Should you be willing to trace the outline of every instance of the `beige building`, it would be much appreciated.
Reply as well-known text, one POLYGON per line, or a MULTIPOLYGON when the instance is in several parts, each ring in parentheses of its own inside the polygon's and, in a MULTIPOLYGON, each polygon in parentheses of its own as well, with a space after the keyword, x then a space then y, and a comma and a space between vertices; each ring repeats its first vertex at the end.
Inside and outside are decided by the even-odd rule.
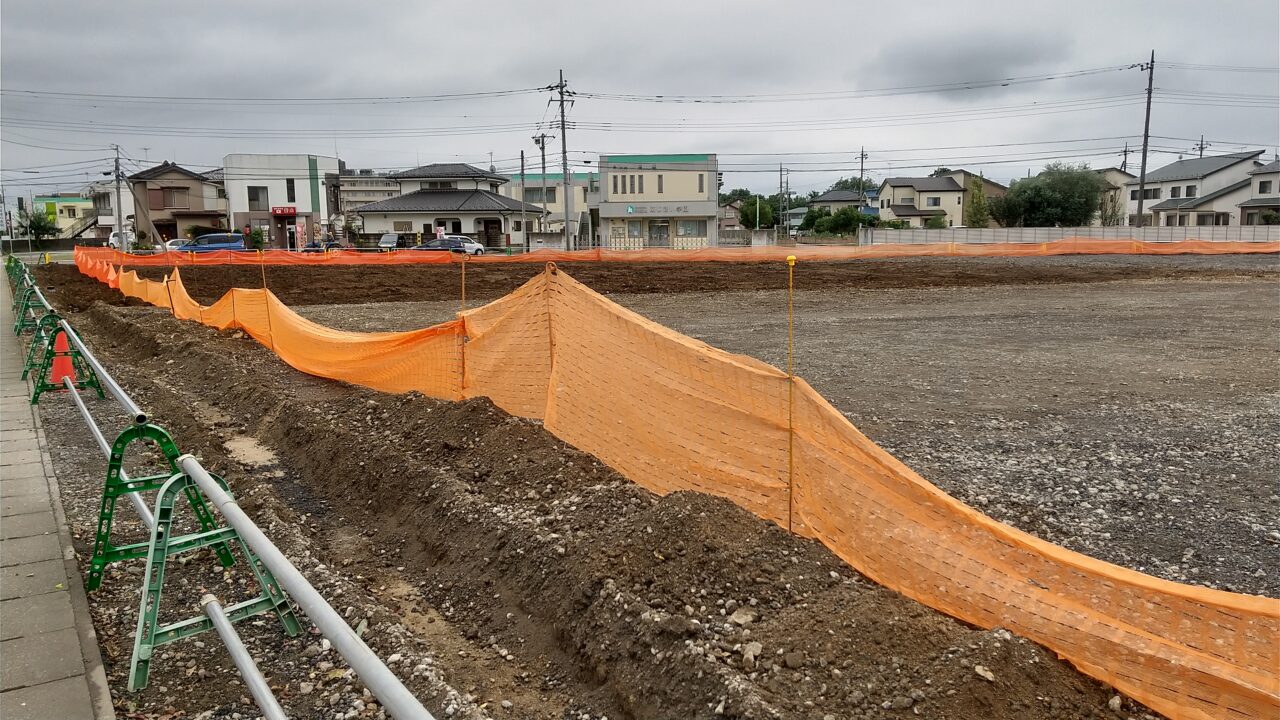
POLYGON ((60 237, 66 238, 80 236, 96 222, 96 216, 91 198, 78 193, 53 193, 33 197, 33 213, 44 212, 56 225, 60 237))
POLYGON ((352 212, 355 208, 394 197, 400 193, 400 183, 384 174, 378 174, 366 169, 356 170, 341 170, 339 177, 338 213, 348 220, 358 219, 358 215, 352 212))
POLYGON ((600 203, 599 212, 601 244, 605 247, 623 249, 640 249, 648 247, 690 249, 717 245, 718 239, 718 164, 715 154, 664 154, 660 155, 602 155, 599 160, 600 203))
MULTIPOLYGON (((526 173, 522 180, 519 174, 507 176, 508 182, 498 190, 503 196, 545 209, 547 214, 545 218, 530 216, 531 232, 563 233, 564 221, 564 189, 563 173, 526 173)), ((598 177, 594 172, 571 173, 570 193, 574 194, 570 206, 575 234, 586 234, 586 213, 595 209, 598 202, 598 177)))
POLYGON ((1250 197, 1238 204, 1240 215, 1240 223, 1244 225, 1255 225, 1262 224, 1263 216, 1269 213, 1280 215, 1280 160, 1273 160, 1272 162, 1249 173, 1250 183, 1250 197))
POLYGON ((731 230, 738 230, 742 229, 741 221, 741 201, 732 201, 718 208, 718 228, 720 231, 731 230))
POLYGON ((141 239, 146 232, 147 244, 158 239, 162 241, 185 236, 186 228, 192 225, 219 228, 227 228, 228 210, 225 190, 217 172, 201 174, 166 161, 158 165, 130 176, 128 180, 134 200, 134 225, 141 239))
MULTIPOLYGON (((911 227, 925 227, 930 217, 944 217, 947 227, 964 226, 964 203, 974 181, 980 183, 987 198, 1002 197, 1007 191, 1006 187, 975 174, 962 170, 957 170, 935 177, 911 178, 888 178, 882 184, 879 191, 879 208, 881 220, 906 220, 911 227)), ((996 226, 992 221, 990 227, 996 226)))
POLYGON ((860 192, 852 190, 829 190, 810 201, 809 207, 813 209, 824 208, 832 214, 847 207, 853 207, 861 209, 870 207, 868 199, 860 192))
POLYGON ((1117 168, 1106 168, 1094 171, 1102 178, 1106 185, 1100 198, 1099 209, 1090 224, 1094 226, 1101 226, 1105 224, 1120 225, 1125 224, 1125 190, 1127 183, 1137 176, 1117 168), (1104 221, 1108 219, 1115 221, 1108 223, 1104 221))

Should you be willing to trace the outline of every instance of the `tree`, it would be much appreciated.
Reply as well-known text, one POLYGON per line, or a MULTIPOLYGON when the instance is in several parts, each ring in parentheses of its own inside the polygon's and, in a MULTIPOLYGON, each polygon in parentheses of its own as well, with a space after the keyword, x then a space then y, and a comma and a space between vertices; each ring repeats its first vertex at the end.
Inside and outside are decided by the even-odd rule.
POLYGON ((757 197, 751 197, 744 201, 741 207, 739 217, 742 226, 755 229, 774 226, 774 216, 772 204, 767 201, 762 201, 757 197), (757 204, 759 208, 759 223, 757 227, 757 204))
POLYGON ((863 192, 876 189, 879 185, 870 178, 864 177, 851 177, 849 178, 841 178, 831 185, 830 190, 843 190, 859 192, 863 192))
POLYGON ((954 171, 950 168, 944 167, 937 167, 934 171, 930 173, 929 177, 939 177, 949 174, 954 171))
POLYGON ((948 226, 947 220, 945 215, 935 215, 927 218, 923 226, 928 229, 946 229, 948 226))
POLYGON ((816 225, 820 220, 831 216, 830 210, 826 207, 810 207, 803 218, 799 230, 806 231, 814 230, 816 225))
POLYGON ((19 214, 17 229, 19 233, 31 238, 34 245, 38 247, 45 238, 56 236, 59 232, 55 220, 43 211, 34 212, 24 209, 19 214))
POLYGON ((1099 221, 1102 226, 1118 226, 1122 224, 1124 217, 1124 209, 1120 201, 1120 194, 1116 192, 1105 191, 1101 197, 1099 215, 1099 221))
POLYGON ((1013 182, 1005 197, 991 203, 991 215, 1001 226, 1048 227, 1075 227, 1088 225, 1099 208, 1101 198, 1108 186, 1103 178, 1085 165, 1051 163, 1038 175, 1013 182))
POLYGON ((749 189, 743 188, 737 188, 725 193, 719 193, 719 204, 723 206, 735 201, 742 202, 746 201, 754 195, 749 189))
POLYGON ((1259 224, 1264 225, 1280 225, 1280 213, 1273 211, 1266 211, 1261 213, 1259 219, 1259 224))
POLYGON ((963 223, 968 227, 984 228, 988 227, 991 217, 983 183, 981 178, 975 176, 971 181, 963 212, 963 223))

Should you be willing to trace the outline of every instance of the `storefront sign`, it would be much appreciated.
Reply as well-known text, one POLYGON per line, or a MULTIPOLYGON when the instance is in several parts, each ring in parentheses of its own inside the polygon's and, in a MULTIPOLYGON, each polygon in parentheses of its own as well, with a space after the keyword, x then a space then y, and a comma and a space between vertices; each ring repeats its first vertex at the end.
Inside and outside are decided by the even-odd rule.
POLYGON ((272 206, 271 211, 272 215, 290 216, 297 216, 297 208, 294 206, 272 206))

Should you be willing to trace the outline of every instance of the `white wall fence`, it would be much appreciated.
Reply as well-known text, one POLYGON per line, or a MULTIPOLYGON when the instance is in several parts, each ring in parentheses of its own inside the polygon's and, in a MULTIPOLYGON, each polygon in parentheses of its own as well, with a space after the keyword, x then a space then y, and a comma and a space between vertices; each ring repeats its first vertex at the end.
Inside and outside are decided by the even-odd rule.
MULTIPOLYGON (((1249 226, 1112 227, 1044 228, 978 228, 908 229, 860 228, 858 239, 860 245, 901 243, 906 244, 951 243, 1041 243, 1070 238, 1137 240, 1148 242, 1169 242, 1191 240, 1222 242, 1280 242, 1280 226, 1249 226)), ((803 244, 850 244, 847 238, 814 238, 802 238, 803 244)))

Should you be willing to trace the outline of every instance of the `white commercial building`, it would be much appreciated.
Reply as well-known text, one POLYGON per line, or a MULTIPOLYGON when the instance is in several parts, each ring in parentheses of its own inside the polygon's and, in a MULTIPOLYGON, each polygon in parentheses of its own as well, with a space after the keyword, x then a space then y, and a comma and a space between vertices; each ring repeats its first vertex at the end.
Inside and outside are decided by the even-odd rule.
POLYGON ((296 154, 231 154, 224 157, 223 175, 233 226, 241 230, 262 228, 267 245, 271 247, 296 248, 330 230, 330 198, 336 198, 339 161, 336 157, 296 154))

